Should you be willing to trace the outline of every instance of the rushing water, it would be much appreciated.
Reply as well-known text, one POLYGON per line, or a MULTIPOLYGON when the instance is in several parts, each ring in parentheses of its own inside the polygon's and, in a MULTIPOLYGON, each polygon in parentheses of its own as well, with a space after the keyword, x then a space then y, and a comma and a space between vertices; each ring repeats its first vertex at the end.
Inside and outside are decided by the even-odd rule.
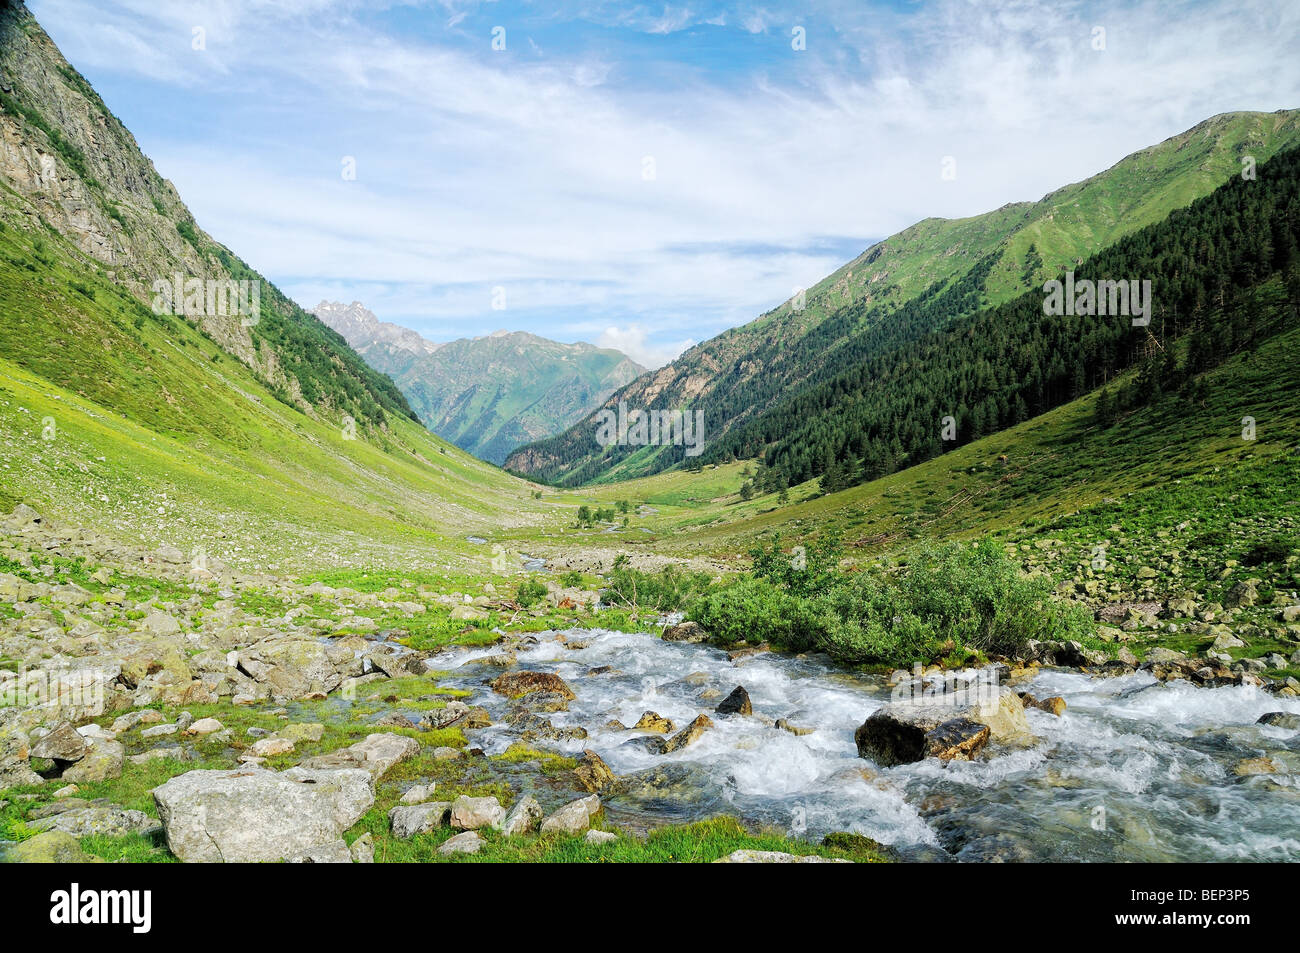
MULTIPOLYGON (((991 748, 976 762, 926 762, 884 769, 858 757, 852 733, 869 714, 890 700, 884 680, 837 673, 824 659, 763 654, 734 661, 715 648, 665 642, 652 635, 578 630, 558 634, 587 647, 568 647, 552 633, 541 633, 537 646, 519 653, 519 668, 557 672, 577 693, 568 710, 547 716, 558 726, 583 726, 587 739, 543 745, 573 753, 592 748, 619 774, 639 780, 605 802, 614 822, 635 825, 688 821, 725 812, 815 839, 835 829, 858 832, 895 846, 908 859, 1099 861, 1224 860, 1300 860, 1300 732, 1254 724, 1268 711, 1300 712, 1300 700, 1276 698, 1251 687, 1201 689, 1184 682, 1162 684, 1145 674, 1098 680, 1070 671, 1048 670, 1016 687, 1042 697, 1061 694, 1069 705, 1062 718, 1032 709, 1025 712, 1039 743, 1024 749, 991 748), (635 733, 607 730, 611 718, 630 726, 651 709, 683 726, 703 712, 716 724, 691 746, 668 755, 653 754, 628 741, 635 733), (755 717, 716 717, 712 709, 738 684, 750 692, 755 717), (1282 769, 1277 774, 1238 778, 1234 769, 1241 760, 1268 754, 1282 769), (772 726, 778 717, 814 732, 800 736, 772 726), (702 701, 707 688, 722 694, 702 701)), ((431 668, 451 670, 450 682, 476 691, 470 702, 488 707, 497 723, 477 737, 490 754, 503 750, 518 737, 502 719, 507 705, 485 687, 498 671, 474 663, 497 648, 450 651, 429 662, 431 668)))

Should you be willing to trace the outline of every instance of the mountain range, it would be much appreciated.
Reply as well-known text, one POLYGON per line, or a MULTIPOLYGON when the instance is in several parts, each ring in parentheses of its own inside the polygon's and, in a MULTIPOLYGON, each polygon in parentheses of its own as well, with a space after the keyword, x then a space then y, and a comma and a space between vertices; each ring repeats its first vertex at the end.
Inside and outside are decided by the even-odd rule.
POLYGON ((498 331, 485 336, 434 344, 413 331, 379 319, 361 304, 322 301, 313 313, 328 326, 339 332, 370 366, 393 379, 418 416, 430 430, 484 460, 499 464, 518 446, 562 432, 601 404, 612 393, 646 371, 620 352, 580 342, 566 345, 525 332, 498 331))

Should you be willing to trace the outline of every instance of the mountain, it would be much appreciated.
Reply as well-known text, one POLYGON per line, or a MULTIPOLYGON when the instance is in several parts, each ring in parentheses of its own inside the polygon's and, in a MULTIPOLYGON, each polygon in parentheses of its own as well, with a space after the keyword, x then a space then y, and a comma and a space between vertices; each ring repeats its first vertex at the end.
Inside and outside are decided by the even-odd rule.
POLYGON ((541 522, 544 507, 532 499, 533 488, 456 449, 423 429, 393 382, 367 365, 338 334, 284 297, 273 285, 199 227, 172 185, 161 177, 128 132, 21 5, 0 5, 0 474, 0 507, 23 502, 122 539, 205 550, 232 565, 255 568, 286 562, 313 566, 338 565, 341 539, 372 554, 436 545, 445 564, 471 558, 465 534, 541 522), (192 309, 172 289, 177 277, 198 283, 192 309), (215 292, 209 308, 207 289, 232 291, 223 309, 215 292))
POLYGON ((407 329, 382 321, 356 301, 349 305, 323 301, 314 309, 317 317, 340 334, 375 369, 390 376, 429 429, 480 458, 500 465, 515 447, 558 433, 584 417, 615 391, 646 371, 617 350, 598 348, 583 342, 564 344, 523 332, 498 331, 487 336, 436 344, 407 329))
MULTIPOLYGON (((865 359, 859 343, 871 329, 889 325, 908 304, 925 312, 911 320, 907 333, 914 339, 950 321, 1008 301, 1144 227, 1160 221, 1242 172, 1244 155, 1259 162, 1300 141, 1300 111, 1272 113, 1232 113, 1214 117, 1177 136, 1127 157, 1105 172, 1053 192, 1037 202, 1012 204, 982 215, 960 220, 927 219, 877 244, 807 291, 802 309, 791 299, 751 322, 693 347, 673 362, 611 395, 605 407, 624 402, 631 408, 695 408, 704 411, 708 446, 723 448, 721 438, 752 423, 781 403, 865 359)), ((590 416, 561 435, 519 449, 506 460, 506 468, 566 486, 659 472, 686 460, 681 447, 600 446, 595 439, 596 419, 590 416)), ((724 453, 760 454, 767 445, 753 439, 727 442, 724 453)))

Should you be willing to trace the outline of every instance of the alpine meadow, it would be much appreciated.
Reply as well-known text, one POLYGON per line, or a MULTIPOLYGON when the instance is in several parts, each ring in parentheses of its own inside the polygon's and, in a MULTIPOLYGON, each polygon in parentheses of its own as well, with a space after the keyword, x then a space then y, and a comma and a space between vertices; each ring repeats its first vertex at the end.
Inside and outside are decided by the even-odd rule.
MULTIPOLYGON (((1259 926, 1286 909, 1273 876, 1236 865, 1300 862, 1300 109, 1300 10, 1282 0, 1073 3, 1003 0, 640 7, 623 4, 0 0, 0 860, 19 863, 761 863, 1077 865, 1084 934, 1136 924, 1259 926), (1181 866, 1158 883, 1150 863, 1181 866)), ((166 934, 202 880, 159 877, 114 921, 97 872, 32 880, 35 920, 166 934)), ((934 889, 899 865, 862 874, 891 910, 923 914, 934 889)), ((1027 899, 1044 886, 1022 865, 983 886, 1027 899)), ((315 896, 325 884, 253 871, 251 885, 315 896)))

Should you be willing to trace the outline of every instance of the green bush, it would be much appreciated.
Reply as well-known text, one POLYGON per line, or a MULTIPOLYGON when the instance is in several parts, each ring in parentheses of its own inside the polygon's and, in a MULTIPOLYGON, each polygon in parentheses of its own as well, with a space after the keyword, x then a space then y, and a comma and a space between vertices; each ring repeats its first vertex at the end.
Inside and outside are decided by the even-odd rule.
POLYGON ((625 557, 619 557, 609 578, 609 584, 602 596, 602 601, 609 605, 625 608, 668 612, 681 610, 694 599, 708 591, 711 584, 709 576, 704 573, 687 573, 669 564, 656 574, 627 567, 625 557))
POLYGON ((821 628, 816 607, 807 599, 790 593, 764 579, 742 578, 714 590, 694 603, 687 616, 705 628, 715 642, 726 645, 741 641, 753 643, 768 642, 797 652, 815 645, 821 628))
POLYGON ((539 580, 528 578, 518 584, 515 594, 515 601, 521 606, 527 608, 537 604, 547 595, 547 586, 539 580))

